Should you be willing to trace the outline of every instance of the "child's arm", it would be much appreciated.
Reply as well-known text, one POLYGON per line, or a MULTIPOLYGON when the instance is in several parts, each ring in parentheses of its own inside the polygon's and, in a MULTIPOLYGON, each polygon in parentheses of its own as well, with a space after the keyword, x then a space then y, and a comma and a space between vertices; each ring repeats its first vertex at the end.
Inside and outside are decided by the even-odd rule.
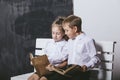
POLYGON ((67 60, 64 61, 60 64, 58 66, 54 66, 51 64, 50 63, 47 67, 46 65, 46 69, 50 71, 54 71, 54 67, 58 68, 59 69, 65 67, 67 64, 67 60))
POLYGON ((50 63, 47 67, 46 65, 46 69, 50 71, 53 71, 53 67, 55 67, 51 64, 50 63))
POLYGON ((60 64, 57 66, 55 67, 61 68, 65 67, 67 64, 67 60, 64 61, 60 64))
POLYGON ((95 55, 97 55, 95 46, 93 40, 89 41, 86 45, 88 52, 89 53, 87 53, 90 58, 90 59, 85 65, 88 67, 86 68, 91 68, 95 66, 95 64, 99 62, 99 58, 95 55))

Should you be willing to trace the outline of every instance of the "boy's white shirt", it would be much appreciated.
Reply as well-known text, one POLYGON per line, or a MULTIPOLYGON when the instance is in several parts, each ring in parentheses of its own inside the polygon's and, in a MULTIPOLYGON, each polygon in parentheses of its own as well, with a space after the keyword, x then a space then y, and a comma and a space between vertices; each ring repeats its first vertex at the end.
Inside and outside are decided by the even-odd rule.
POLYGON ((68 54, 66 53, 67 47, 66 48, 67 42, 68 41, 62 40, 58 42, 55 42, 53 39, 49 41, 46 46, 44 50, 44 52, 48 57, 49 60, 52 65, 56 66, 60 64, 60 63, 68 58, 68 54))
POLYGON ((98 58, 96 56, 96 51, 93 41, 94 40, 88 37, 83 33, 82 33, 79 35, 74 39, 69 39, 68 42, 68 46, 67 44, 68 50, 68 56, 69 54, 68 59, 68 66, 70 64, 74 64, 82 66, 85 65, 89 68, 89 67, 93 67, 95 64, 96 62, 97 64, 98 58))

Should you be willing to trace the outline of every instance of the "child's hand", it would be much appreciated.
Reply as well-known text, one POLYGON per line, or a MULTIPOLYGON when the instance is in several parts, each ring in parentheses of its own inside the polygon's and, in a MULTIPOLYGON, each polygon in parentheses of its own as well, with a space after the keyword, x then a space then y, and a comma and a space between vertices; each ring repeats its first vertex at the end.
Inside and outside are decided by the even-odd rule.
POLYGON ((45 68, 50 71, 54 71, 54 66, 50 64, 45 68))
POLYGON ((33 65, 32 61, 33 57, 33 54, 31 53, 29 54, 30 58, 30 64, 33 65))
POLYGON ((81 66, 81 71, 85 72, 86 70, 87 72, 87 67, 88 66, 85 65, 81 66))

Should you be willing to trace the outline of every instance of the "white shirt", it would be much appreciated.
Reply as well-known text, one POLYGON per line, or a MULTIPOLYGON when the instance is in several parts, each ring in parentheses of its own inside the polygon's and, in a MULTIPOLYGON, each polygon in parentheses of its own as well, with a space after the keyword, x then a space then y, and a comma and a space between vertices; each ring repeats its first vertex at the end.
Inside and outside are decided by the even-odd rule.
POLYGON ((97 64, 98 58, 96 56, 96 50, 92 39, 88 37, 83 33, 79 35, 74 39, 72 40, 73 39, 69 39, 68 44, 68 50, 69 48, 68 55, 69 53, 68 60, 68 64, 74 64, 82 66, 85 65, 88 67, 93 67, 96 62, 97 64))
POLYGON ((55 42, 52 38, 52 40, 48 42, 44 51, 46 55, 47 55, 49 60, 51 64, 56 66, 62 62, 63 61, 67 59, 68 58, 68 54, 66 53, 67 47, 66 48, 67 41, 63 40, 62 40, 58 42, 55 42))

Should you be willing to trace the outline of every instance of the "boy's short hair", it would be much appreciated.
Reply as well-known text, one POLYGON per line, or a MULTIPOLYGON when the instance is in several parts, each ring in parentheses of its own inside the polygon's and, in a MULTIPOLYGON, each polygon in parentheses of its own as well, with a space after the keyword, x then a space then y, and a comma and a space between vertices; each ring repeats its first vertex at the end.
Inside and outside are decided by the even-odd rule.
POLYGON ((73 28, 75 25, 77 28, 77 32, 81 32, 82 30, 81 29, 82 21, 80 17, 73 15, 69 15, 71 16, 66 17, 64 21, 63 20, 63 25, 66 23, 68 23, 70 28, 73 28))

